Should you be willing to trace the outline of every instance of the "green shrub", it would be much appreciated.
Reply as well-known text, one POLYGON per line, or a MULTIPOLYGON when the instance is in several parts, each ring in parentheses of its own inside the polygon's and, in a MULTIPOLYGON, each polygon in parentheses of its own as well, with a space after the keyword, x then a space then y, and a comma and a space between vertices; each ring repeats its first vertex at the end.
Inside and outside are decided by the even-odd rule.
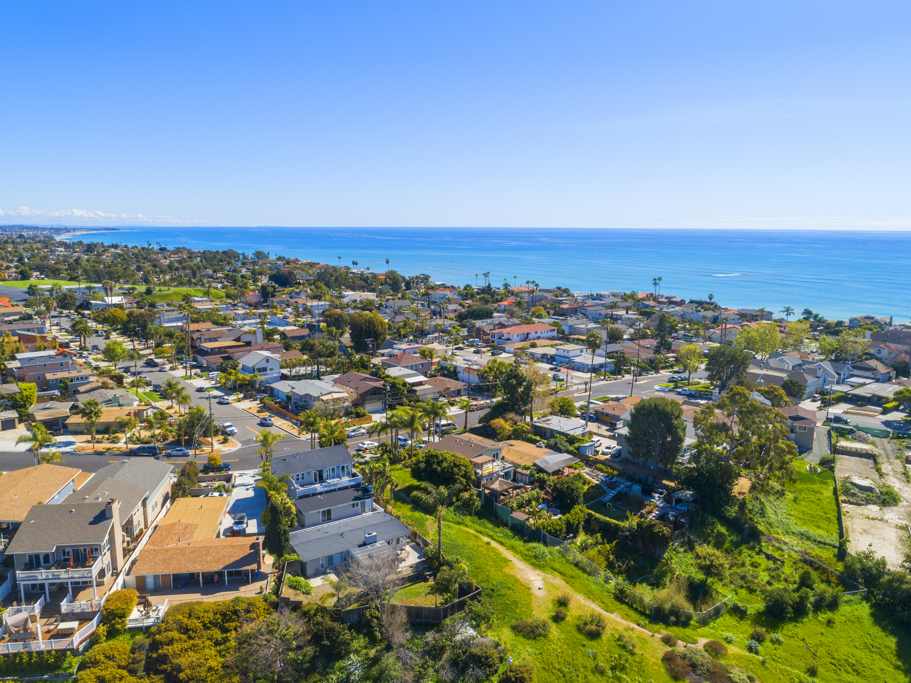
POLYGON ((704 677, 708 676, 712 672, 713 666, 712 661, 708 655, 703 651, 695 647, 688 647, 679 652, 679 656, 690 665, 692 670, 697 676, 704 677))
POLYGON ((88 669, 109 667, 122 670, 126 669, 132 657, 129 643, 116 640, 99 644, 92 647, 83 659, 80 666, 80 671, 88 669))
POLYGON ((761 644, 767 639, 767 632, 765 628, 759 626, 755 626, 753 630, 751 635, 751 639, 761 644))
POLYGON ((616 638, 617 642, 620 647, 630 653, 635 653, 637 647, 636 643, 631 636, 625 633, 617 633, 616 638))
POLYGON ((766 592, 765 599, 765 612, 774 618, 782 620, 790 619, 794 614, 797 601, 797 597, 786 587, 780 586, 772 588, 766 592))
POLYGON ((532 683, 534 680, 534 669, 530 664, 524 663, 509 663, 500 675, 498 679, 499 683, 532 683))
POLYGON ((488 677, 498 670, 504 658, 503 653, 494 641, 485 638, 476 641, 469 647, 469 658, 474 666, 481 670, 488 677))
POLYGON ((726 633, 725 633, 723 637, 724 641, 729 644, 733 643, 736 639, 732 634, 726 633))
POLYGON ((106 624, 100 623, 96 629, 92 636, 91 641, 92 646, 96 646, 103 643, 107 640, 108 630, 106 624))
POLYGON ((808 675, 812 677, 816 677, 818 673, 818 665, 815 660, 808 665, 807 670, 808 675))
POLYGON ((126 629, 127 620, 138 603, 138 594, 136 590, 130 589, 122 589, 109 594, 102 608, 101 623, 106 625, 111 632, 119 633, 126 629))
POLYGON ((599 638, 603 633, 606 628, 606 622, 603 616, 597 613, 593 612, 583 618, 578 625, 579 630, 585 635, 590 638, 599 638))
POLYGON ((703 649, 710 655, 716 659, 718 659, 727 654, 728 648, 721 642, 714 640, 710 640, 704 644, 703 649))
POLYGON ((533 639, 544 638, 549 634, 550 628, 550 624, 546 621, 542 619, 531 619, 529 620, 520 620, 516 621, 511 625, 514 631, 528 638, 533 639))
POLYGON ((571 603, 571 598, 570 594, 564 592, 559 595, 556 599, 558 605, 563 608, 568 608, 571 603))
POLYGON ((670 633, 665 632, 661 637, 662 642, 666 645, 672 647, 676 646, 679 641, 677 637, 670 633))
POLYGON ((755 655, 759 655, 761 651, 761 647, 760 643, 753 639, 747 642, 747 648, 748 652, 755 655))
POLYGON ((887 507, 897 506, 901 501, 900 495, 898 493, 894 488, 887 484, 882 484, 880 487, 880 499, 882 506, 887 507))
POLYGON ((783 643, 783 637, 777 633, 773 633, 770 637, 770 641, 772 644, 779 645, 783 643))
POLYGON ((562 608, 558 607, 555 611, 553 617, 552 617, 554 621, 559 622, 565 621, 568 616, 568 611, 562 608))
POLYGON ((285 582, 288 587, 300 593, 307 595, 311 594, 313 589, 309 581, 298 576, 288 576, 285 582))
POLYGON ((661 658, 669 675, 676 680, 685 680, 689 678, 693 670, 688 663, 679 657, 675 650, 667 650, 661 658))

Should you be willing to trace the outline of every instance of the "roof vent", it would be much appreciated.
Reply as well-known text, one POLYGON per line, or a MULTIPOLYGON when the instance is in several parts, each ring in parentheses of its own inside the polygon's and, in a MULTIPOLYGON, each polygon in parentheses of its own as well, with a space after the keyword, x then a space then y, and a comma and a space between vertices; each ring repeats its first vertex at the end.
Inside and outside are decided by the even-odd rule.
POLYGON ((367 544, 377 543, 377 532, 365 532, 364 543, 367 544))
POLYGON ((70 509, 70 513, 73 514, 75 513, 75 509, 70 509))

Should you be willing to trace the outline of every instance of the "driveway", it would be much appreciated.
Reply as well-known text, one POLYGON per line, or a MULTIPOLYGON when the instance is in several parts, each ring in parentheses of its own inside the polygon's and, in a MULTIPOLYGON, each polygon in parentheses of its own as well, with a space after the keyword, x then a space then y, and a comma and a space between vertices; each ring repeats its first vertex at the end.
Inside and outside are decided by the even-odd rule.
POLYGON ((828 439, 828 428, 824 426, 819 426, 815 428, 814 441, 813 448, 803 456, 806 461, 818 464, 823 456, 829 454, 828 439))
POLYGON ((246 513, 248 520, 247 534, 264 533, 265 530, 259 519, 267 504, 266 495, 264 489, 254 487, 259 478, 255 470, 236 473, 236 482, 229 503, 228 510, 229 514, 225 524, 227 529, 233 525, 233 517, 242 512, 246 513))

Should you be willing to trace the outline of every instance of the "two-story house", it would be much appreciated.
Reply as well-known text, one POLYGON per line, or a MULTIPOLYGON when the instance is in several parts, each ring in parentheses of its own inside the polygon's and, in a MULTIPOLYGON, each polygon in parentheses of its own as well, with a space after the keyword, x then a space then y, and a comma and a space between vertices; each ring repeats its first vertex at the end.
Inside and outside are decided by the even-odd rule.
POLYGON ((815 429, 817 425, 817 417, 815 411, 797 406, 781 408, 778 410, 787 417, 789 430, 791 435, 790 438, 801 451, 807 451, 812 450, 814 444, 815 434, 815 429))
POLYGON ((264 351, 253 351, 238 358, 239 368, 240 373, 249 377, 256 376, 255 385, 260 386, 268 385, 281 380, 280 357, 276 354, 264 351))
POLYGON ((351 488, 338 490, 298 499, 295 502, 296 514, 298 526, 307 528, 368 513, 374 510, 373 494, 366 486, 361 485, 351 488))
POLYGON ((35 383, 40 391, 49 391, 49 385, 48 374, 66 372, 74 369, 73 358, 72 354, 61 349, 47 350, 15 354, 15 359, 6 363, 7 372, 14 378, 16 382, 35 383))
POLYGON ((331 491, 355 487, 362 483, 362 476, 353 469, 353 459, 346 445, 339 444, 334 446, 272 457, 270 461, 272 475, 278 477, 289 474, 288 487, 289 496, 294 499, 315 495, 331 491))
POLYGON ((465 457, 470 463, 475 473, 477 480, 482 483, 502 478, 512 481, 514 466, 502 457, 503 444, 481 437, 469 434, 451 435, 446 436, 433 446, 437 449, 454 453, 465 457))
POLYGON ((556 328, 552 326, 544 324, 527 324, 525 325, 516 325, 495 330, 490 332, 490 342, 493 344, 502 345, 525 341, 539 341, 543 339, 550 339, 556 337, 556 328))
POLYGON ((356 372, 349 372, 330 379, 335 387, 342 389, 346 392, 352 405, 362 407, 368 412, 377 412, 383 410, 385 395, 385 382, 378 378, 365 374, 356 372))
POLYGON ((394 355, 381 359, 380 364, 385 368, 402 368, 423 374, 429 372, 432 367, 432 362, 419 356, 408 353, 403 353, 400 355, 394 355))
POLYGON ((0 478, 0 543, 5 544, 22 523, 33 505, 53 505, 59 503, 75 490, 77 486, 91 475, 81 473, 79 469, 43 463, 35 467, 30 467, 8 472, 0 478))
POLYGON ((61 600, 88 586, 92 587, 93 597, 98 598, 98 588, 123 568, 123 551, 119 512, 119 501, 113 499, 106 502, 92 502, 61 505, 33 505, 6 550, 7 556, 12 557, 21 601, 26 602, 26 595, 43 594, 48 602, 61 600))

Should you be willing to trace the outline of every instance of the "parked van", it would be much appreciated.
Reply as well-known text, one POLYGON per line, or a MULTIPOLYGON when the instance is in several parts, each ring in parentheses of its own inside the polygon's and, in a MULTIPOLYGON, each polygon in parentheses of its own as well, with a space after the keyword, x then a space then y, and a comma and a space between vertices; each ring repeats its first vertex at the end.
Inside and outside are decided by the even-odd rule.
POLYGON ((161 452, 160 446, 155 445, 144 445, 131 449, 130 454, 137 456, 142 456, 157 457, 161 452))

